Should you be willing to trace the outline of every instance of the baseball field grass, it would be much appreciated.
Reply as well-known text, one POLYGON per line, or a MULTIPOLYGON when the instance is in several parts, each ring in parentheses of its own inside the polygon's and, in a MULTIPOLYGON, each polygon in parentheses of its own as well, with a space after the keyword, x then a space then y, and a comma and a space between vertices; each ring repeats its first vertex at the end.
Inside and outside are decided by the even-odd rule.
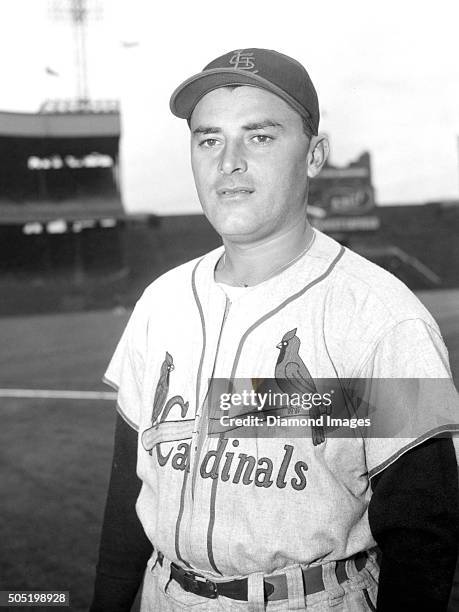
MULTIPOLYGON (((70 592, 71 610, 86 611, 90 601, 99 534, 110 468, 115 411, 113 401, 78 399, 4 398, 0 399, 0 468, 1 472, 0 571, 0 590, 66 590, 70 592)), ((8 318, 0 319, 0 387, 9 389, 106 390, 99 378, 128 318, 128 312, 102 312, 8 318)))
MULTIPOLYGON (((70 592, 70 609, 78 612, 87 610, 91 596, 99 535, 110 468, 115 414, 113 400, 45 398, 21 396, 21 390, 45 390, 105 391, 100 378, 130 313, 121 310, 110 311, 6 318, 0 320, 0 388, 17 389, 19 397, 0 397, 0 468, 1 472, 0 531, 0 590, 65 590, 70 592)), ((459 382, 459 291, 442 291, 420 294, 421 298, 438 320, 448 347, 457 387, 459 382)))

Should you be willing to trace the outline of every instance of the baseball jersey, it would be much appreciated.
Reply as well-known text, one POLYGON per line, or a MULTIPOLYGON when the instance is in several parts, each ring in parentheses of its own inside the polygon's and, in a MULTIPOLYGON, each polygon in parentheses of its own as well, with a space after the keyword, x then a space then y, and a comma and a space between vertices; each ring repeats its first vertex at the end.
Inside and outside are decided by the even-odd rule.
MULTIPOLYGON (((139 432, 137 470, 142 486, 136 506, 138 516, 153 546, 171 560, 189 567, 210 578, 245 576, 254 572, 273 573, 298 562, 307 567, 345 558, 375 545, 366 515, 371 494, 370 479, 413 446, 440 432, 458 430, 458 403, 448 364, 448 355, 436 322, 415 296, 396 278, 315 229, 314 241, 306 254, 281 273, 251 288, 228 290, 214 281, 214 270, 223 252, 223 247, 176 268, 154 281, 139 299, 105 374, 105 380, 118 390, 118 409, 126 421, 139 432), (359 434, 315 440, 309 435, 244 436, 244 426, 233 428, 230 435, 209 436, 209 381, 219 379, 240 381, 287 380, 303 381, 307 378, 346 381, 357 379, 442 379, 447 389, 440 402, 416 389, 397 401, 400 406, 410 405, 411 423, 402 436, 368 437, 359 434)), ((378 405, 378 414, 390 413, 391 406, 378 405)))

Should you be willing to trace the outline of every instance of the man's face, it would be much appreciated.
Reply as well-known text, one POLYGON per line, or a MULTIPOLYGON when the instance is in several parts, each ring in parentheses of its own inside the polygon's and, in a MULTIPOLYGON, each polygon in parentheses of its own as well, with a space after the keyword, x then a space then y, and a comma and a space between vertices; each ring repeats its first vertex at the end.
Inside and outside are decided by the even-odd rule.
POLYGON ((191 117, 191 158, 194 177, 199 198, 205 214, 218 233, 224 237, 237 242, 251 242, 280 234, 305 217, 307 190, 307 164, 310 141, 304 132, 301 117, 282 99, 266 90, 249 86, 241 86, 233 89, 220 88, 205 95, 196 106, 191 117))

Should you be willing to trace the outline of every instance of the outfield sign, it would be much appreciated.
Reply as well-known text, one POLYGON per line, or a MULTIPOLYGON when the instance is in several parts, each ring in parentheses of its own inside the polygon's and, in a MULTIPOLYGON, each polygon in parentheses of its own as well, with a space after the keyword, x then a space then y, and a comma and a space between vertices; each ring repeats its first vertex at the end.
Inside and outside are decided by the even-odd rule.
POLYGON ((365 187, 359 188, 345 187, 331 189, 328 193, 325 193, 325 201, 326 207, 331 214, 344 215, 359 215, 366 212, 374 207, 373 191, 365 187))
POLYGON ((310 185, 309 202, 310 206, 309 211, 312 224, 319 229, 328 232, 374 231, 380 227, 380 221, 375 212, 374 190, 372 185, 371 176, 370 157, 368 153, 363 153, 358 160, 345 167, 340 168, 327 164, 316 178, 311 181, 310 185))

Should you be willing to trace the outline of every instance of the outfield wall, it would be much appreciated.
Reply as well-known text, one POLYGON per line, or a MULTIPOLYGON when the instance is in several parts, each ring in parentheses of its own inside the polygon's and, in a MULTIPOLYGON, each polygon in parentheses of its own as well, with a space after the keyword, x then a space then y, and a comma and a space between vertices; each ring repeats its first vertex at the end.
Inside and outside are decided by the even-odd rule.
MULTIPOLYGON (((54 275, 36 273, 28 279, 0 278, 0 315, 34 312, 65 311, 104 308, 116 306, 130 307, 140 295, 144 287, 162 273, 186 261, 197 257, 221 244, 220 239, 203 215, 178 215, 146 218, 124 224, 121 237, 124 251, 123 268, 76 278, 74 274, 63 271, 54 275)), ((376 213, 380 219, 380 228, 376 231, 341 232, 334 236, 342 243, 390 270, 414 290, 459 287, 459 206, 433 203, 428 205, 378 207, 376 213)))
MULTIPOLYGON (((375 231, 338 232, 332 235, 342 243, 382 265, 398 276, 413 289, 459 287, 459 206, 432 203, 424 205, 377 207, 376 213, 380 220, 380 228, 375 231), (432 272, 439 280, 438 286, 403 260, 415 260, 432 272), (397 260, 396 251, 403 253, 408 257, 397 260)), ((150 271, 154 275, 158 269, 162 272, 220 245, 221 241, 203 215, 178 215, 158 218, 157 226, 147 231, 141 225, 130 229, 126 237, 127 258, 133 277, 144 277, 150 271)))

